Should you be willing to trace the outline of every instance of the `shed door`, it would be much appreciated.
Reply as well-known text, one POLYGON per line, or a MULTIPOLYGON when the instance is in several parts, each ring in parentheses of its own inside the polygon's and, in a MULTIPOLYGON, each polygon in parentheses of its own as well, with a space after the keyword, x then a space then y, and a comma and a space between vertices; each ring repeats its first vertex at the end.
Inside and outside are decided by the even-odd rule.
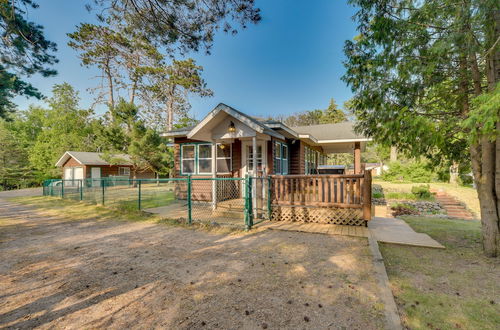
POLYGON ((73 176, 74 174, 74 179, 80 180, 83 179, 83 168, 81 167, 75 167, 74 173, 73 176))
POLYGON ((72 180, 73 178, 73 168, 71 167, 66 167, 64 170, 64 180, 72 180))

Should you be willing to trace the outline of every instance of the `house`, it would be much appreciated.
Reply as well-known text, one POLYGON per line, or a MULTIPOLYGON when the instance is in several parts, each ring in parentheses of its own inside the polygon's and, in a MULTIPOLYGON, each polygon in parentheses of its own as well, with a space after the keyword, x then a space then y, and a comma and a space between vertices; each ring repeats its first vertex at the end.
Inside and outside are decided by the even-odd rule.
POLYGON ((258 120, 222 103, 216 107, 201 121, 195 126, 169 131, 162 135, 173 139, 174 151, 174 172, 176 177, 190 176, 197 177, 234 177, 280 175, 305 175, 318 173, 318 166, 326 164, 326 156, 331 153, 354 153, 354 174, 362 173, 361 153, 369 139, 354 132, 353 123, 349 122, 295 127, 289 127, 279 121, 269 120, 258 120))
POLYGON ((111 156, 119 162, 116 164, 111 164, 107 161, 103 159, 103 153, 70 151, 66 151, 57 162, 56 166, 62 168, 62 175, 63 179, 68 180, 93 179, 98 179, 111 177, 131 179, 133 178, 142 179, 155 178, 155 173, 150 170, 140 170, 134 171, 129 155, 123 154, 118 154, 111 156))

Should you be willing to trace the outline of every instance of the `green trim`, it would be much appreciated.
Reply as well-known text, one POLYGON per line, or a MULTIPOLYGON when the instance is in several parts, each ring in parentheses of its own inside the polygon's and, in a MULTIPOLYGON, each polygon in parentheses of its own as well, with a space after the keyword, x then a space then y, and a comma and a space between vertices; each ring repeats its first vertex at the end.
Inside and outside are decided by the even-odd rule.
POLYGON ((290 157, 290 147, 287 143, 275 140, 273 144, 272 156, 273 158, 273 170, 274 174, 282 175, 286 175, 289 173, 290 157), (277 146, 278 145, 279 145, 280 152, 280 156, 278 159, 276 156, 275 150, 277 146), (276 170, 276 162, 279 161, 280 165, 280 170, 278 173, 276 170), (284 153, 284 149, 285 145, 287 150, 286 155, 287 153, 287 158, 285 159, 283 157, 284 153), (285 163, 286 160, 287 166, 287 167, 286 171, 283 170, 284 168, 283 164, 285 163))

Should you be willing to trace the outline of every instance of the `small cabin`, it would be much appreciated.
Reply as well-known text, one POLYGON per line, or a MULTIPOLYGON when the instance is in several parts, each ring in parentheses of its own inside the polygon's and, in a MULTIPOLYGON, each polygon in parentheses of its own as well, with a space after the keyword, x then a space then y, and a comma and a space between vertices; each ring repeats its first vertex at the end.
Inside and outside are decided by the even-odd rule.
POLYGON ((111 164, 103 158, 104 153, 90 152, 66 151, 57 162, 56 166, 62 168, 62 178, 65 180, 74 180, 91 179, 100 180, 101 178, 142 179, 155 179, 155 173, 150 169, 141 170, 134 170, 130 156, 126 154, 116 154, 111 156, 115 161, 111 164))

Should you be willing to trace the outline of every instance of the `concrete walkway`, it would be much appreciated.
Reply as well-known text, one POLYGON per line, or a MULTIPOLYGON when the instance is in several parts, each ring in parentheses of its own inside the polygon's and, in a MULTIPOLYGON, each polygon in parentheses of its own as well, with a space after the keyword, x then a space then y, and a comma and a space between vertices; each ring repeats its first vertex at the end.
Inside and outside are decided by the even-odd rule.
POLYGON ((379 242, 415 246, 422 247, 439 248, 444 249, 445 247, 430 237, 429 235, 415 232, 405 221, 395 218, 386 218, 376 217, 368 222, 368 227, 373 238, 379 242))

